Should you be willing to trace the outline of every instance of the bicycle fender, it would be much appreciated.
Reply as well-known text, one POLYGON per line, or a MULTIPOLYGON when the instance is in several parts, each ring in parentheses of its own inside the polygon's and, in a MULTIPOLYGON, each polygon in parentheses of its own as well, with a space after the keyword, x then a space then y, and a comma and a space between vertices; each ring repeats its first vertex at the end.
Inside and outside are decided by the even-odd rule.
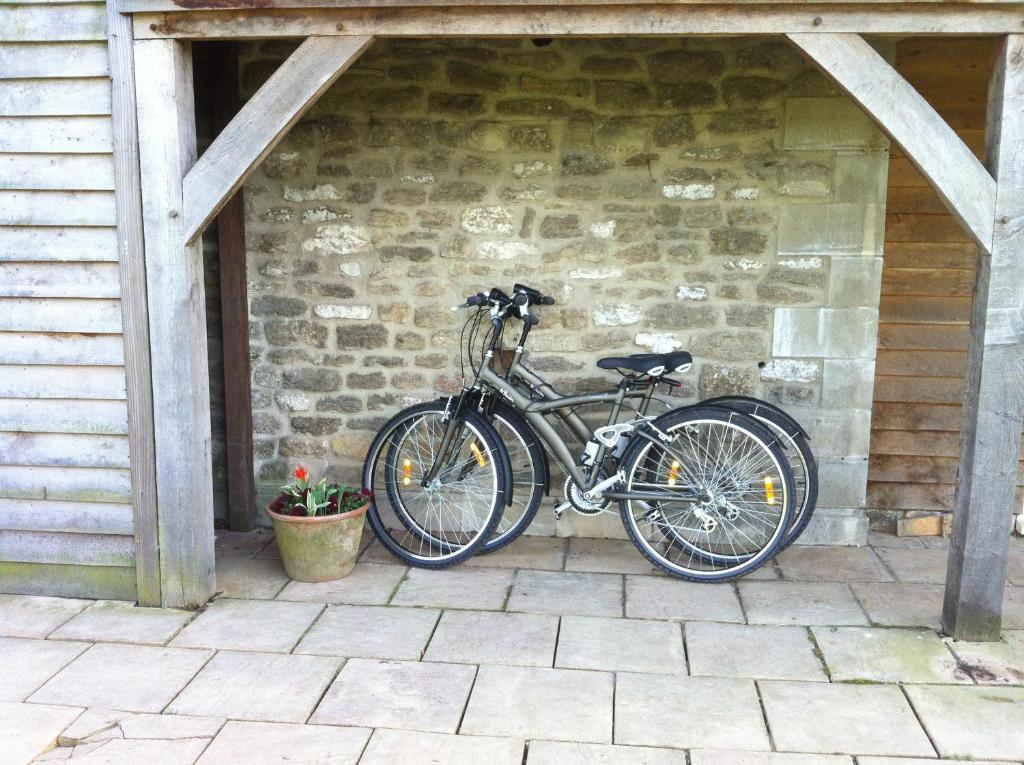
POLYGON ((721 396, 699 402, 704 405, 719 406, 725 406, 729 408, 734 408, 746 414, 754 414, 759 407, 764 407, 769 409, 783 420, 790 434, 798 433, 806 439, 811 440, 810 435, 798 421, 778 406, 769 403, 752 397, 735 395, 731 396, 721 396))

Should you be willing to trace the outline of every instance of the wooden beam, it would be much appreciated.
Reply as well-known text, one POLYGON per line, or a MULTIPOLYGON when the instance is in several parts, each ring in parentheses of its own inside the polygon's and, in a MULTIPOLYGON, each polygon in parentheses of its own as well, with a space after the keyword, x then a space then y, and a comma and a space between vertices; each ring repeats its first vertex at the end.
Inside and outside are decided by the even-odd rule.
POLYGON ((211 435, 202 254, 198 245, 186 245, 183 222, 183 179, 196 157, 193 89, 190 45, 174 41, 135 41, 136 89, 152 366, 162 604, 167 607, 199 607, 214 593, 213 502, 210 445, 211 435))
POLYGON ((194 241, 227 201, 284 135, 327 88, 345 71, 372 42, 371 36, 352 37, 312 37, 305 40, 253 96, 224 129, 185 177, 184 186, 186 242, 194 241))
POLYGON ((1020 5, 970 5, 895 3, 843 6, 833 4, 749 5, 739 3, 730 5, 615 5, 582 7, 542 6, 511 8, 507 7, 337 8, 230 11, 184 11, 134 14, 136 38, 235 39, 343 35, 373 35, 379 37, 541 37, 778 35, 803 32, 856 33, 899 35, 962 35, 1003 34, 1023 28, 1024 8, 1020 5))
POLYGON ((980 247, 987 251, 991 247, 996 193, 996 183, 971 151, 920 94, 867 43, 857 34, 789 34, 789 39, 856 101, 903 150, 907 156, 936 189, 943 200, 980 247))
POLYGON ((1008 543, 1024 414, 1024 35, 1009 35, 996 61, 988 106, 987 161, 998 182, 991 254, 979 253, 972 316, 962 443, 943 614, 943 630, 957 640, 999 640, 1008 543))
POLYGON ((144 249, 132 33, 130 18, 116 12, 112 4, 107 4, 109 68, 112 86, 112 103, 114 190, 117 222, 117 242, 126 383, 133 523, 137 596, 140 606, 159 606, 161 602, 160 573, 157 527, 157 496, 149 326, 144 249))

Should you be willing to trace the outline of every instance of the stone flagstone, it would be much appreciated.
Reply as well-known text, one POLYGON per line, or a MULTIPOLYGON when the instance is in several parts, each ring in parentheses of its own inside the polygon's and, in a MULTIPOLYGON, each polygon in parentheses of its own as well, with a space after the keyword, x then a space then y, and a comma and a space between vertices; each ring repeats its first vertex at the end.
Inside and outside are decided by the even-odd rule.
POLYGON ((456 732, 476 672, 475 667, 453 664, 383 661, 351 658, 345 665, 310 719, 310 723, 372 727, 382 727, 445 733, 456 732))
POLYGON ((685 626, 686 647, 691 674, 697 676, 824 681, 829 680, 816 653, 806 627, 792 626, 744 625, 698 622, 688 622, 685 626))
POLYGON ((415 660, 420 658, 438 620, 439 612, 435 610, 393 607, 355 606, 328 606, 294 649, 295 654, 314 654, 332 656, 415 660))
POLYGON ((776 747, 782 751, 917 756, 934 756, 934 751, 905 697, 897 686, 856 685, 775 681, 761 681, 759 685, 766 715, 776 747))
POLYGON ((684 620, 697 619, 727 622, 744 622, 743 613, 733 585, 728 583, 711 584, 682 581, 671 577, 639 576, 626 576, 626 616, 630 618, 684 620))
POLYGON ((803 546, 798 545, 787 548, 776 560, 786 580, 814 582, 853 582, 857 581, 882 582, 892 581, 894 579, 871 547, 820 546, 803 546))
POLYGON ((198 765, 274 765, 286 763, 329 763, 333 765, 355 765, 370 735, 367 729, 260 722, 229 721, 198 760, 198 765))
POLYGON ((949 550, 924 548, 918 549, 881 548, 876 551, 878 555, 895 574, 898 581, 912 583, 944 584, 949 550))
POLYGON ((177 634, 194 616, 193 612, 171 609, 138 607, 130 603, 122 601, 97 601, 53 632, 50 638, 163 645, 177 634))
MULTIPOLYGON (((906 758, 880 757, 870 756, 870 757, 858 757, 858 765, 942 765, 949 762, 948 760, 941 760, 917 758, 906 758)), ((987 760, 983 761, 969 758, 970 765, 1006 765, 1005 761, 1001 763, 994 761, 987 760)))
POLYGON ((0 638, 0 701, 15 702, 22 701, 70 662, 89 647, 87 643, 80 643, 13 638, 0 638))
POLYGON ((607 673, 558 669, 526 667, 481 666, 460 729, 460 733, 534 739, 565 740, 604 743, 612 742, 613 676, 607 673))
POLYGON ((651 574, 652 566, 631 542, 622 540, 585 538, 581 537, 573 537, 568 540, 568 555, 565 562, 565 569, 569 571, 632 574, 651 574))
POLYGON ((553 572, 522 570, 517 572, 507 610, 537 613, 606 616, 622 616, 622 579, 621 575, 566 572, 553 572))
POLYGON ((213 602, 169 644, 175 647, 196 647, 238 650, 290 652, 324 607, 319 604, 273 601, 222 599, 213 602))
POLYGON ((944 585, 936 585, 901 583, 853 583, 851 588, 873 624, 885 626, 913 626, 940 629, 943 603, 944 585))
POLYGON ((360 765, 396 765, 400 763, 430 762, 446 765, 521 765, 523 758, 524 742, 516 739, 475 736, 463 736, 415 731, 378 729, 373 734, 360 761, 360 765))
POLYGON ((63 706, 47 706, 39 704, 0 702, 0 736, 2 740, 0 747, 0 764, 5 765, 19 765, 30 762, 33 758, 54 746, 60 732, 82 713, 82 709, 63 706))
POLYGON ((867 619, 847 585, 839 583, 772 582, 752 582, 740 581, 739 590, 748 621, 752 624, 845 625, 867 625, 867 619))
POLYGON ((218 558, 227 557, 234 557, 251 558, 266 547, 273 539, 273 532, 266 528, 258 528, 247 532, 241 532, 219 529, 215 531, 215 552, 218 558))
POLYGON ((267 653, 220 651, 174 700, 167 711, 173 714, 220 717, 241 720, 283 722, 305 722, 335 675, 342 660, 330 657, 287 655, 267 653))
POLYGON ((443 614, 424 656, 426 660, 433 661, 478 664, 495 664, 551 667, 559 628, 559 617, 551 615, 489 612, 481 611, 448 611, 443 614))
POLYGON ((216 590, 222 597, 233 598, 272 599, 279 594, 289 581, 280 561, 269 558, 255 558, 230 556, 216 559, 216 590))
POLYGON ((433 570, 412 568, 390 602, 395 605, 419 606, 439 608, 492 610, 501 610, 504 606, 514 571, 501 569, 475 569, 459 568, 444 570, 433 570))
POLYGON ((995 684, 1018 685, 1024 684, 1024 643, 1019 632, 1006 631, 1001 642, 970 642, 946 640, 946 646, 961 660, 961 668, 979 684, 995 684))
POLYGON ((555 666, 565 668, 673 674, 686 674, 687 668, 680 625, 676 623, 601 617, 564 616, 561 620, 555 666))
POLYGON ((145 765, 192 765, 210 742, 210 738, 160 739, 119 739, 113 738, 104 741, 79 745, 72 748, 57 750, 55 755, 68 751, 67 762, 77 765, 118 765, 130 763, 145 763, 145 765))
POLYGON ((226 721, 222 718, 164 714, 138 713, 94 707, 88 709, 61 733, 58 743, 63 746, 103 741, 115 738, 134 739, 160 739, 213 738, 226 721))
POLYGON ((941 639, 933 631, 920 629, 840 627, 815 627, 813 633, 834 681, 865 680, 879 682, 942 683, 972 683, 969 675, 958 667, 956 659, 941 639))
POLYGON ((724 678, 662 676, 622 673, 617 676, 615 707, 615 742, 622 744, 692 748, 698 747, 760 751, 770 751, 771 747, 754 684, 751 680, 724 678))
POLYGON ((93 601, 50 597, 0 594, 0 636, 28 638, 45 638, 52 632, 88 606, 93 601))
POLYGON ((537 536, 521 536, 512 543, 493 553, 479 554, 472 557, 463 565, 470 567, 526 568, 540 570, 562 570, 565 561, 566 551, 566 540, 557 537, 537 536))
POLYGON ((1024 688, 992 687, 975 687, 907 686, 905 691, 942 757, 954 759, 989 758, 999 760, 1024 760, 1024 688))
MULTIPOLYGON (((848 756, 800 753, 760 753, 720 750, 698 750, 690 751, 690 765, 853 765, 853 758, 848 756)), ((861 757, 860 762, 865 762, 861 757)))
POLYGON ((203 650, 110 644, 98 644, 91 647, 52 678, 28 699, 34 703, 75 705, 86 707, 104 707, 143 712, 160 712, 196 674, 210 658, 212 652, 203 650))
POLYGON ((679 750, 661 748, 568 742, 531 741, 526 765, 686 765, 685 753, 679 750))
POLYGON ((360 605, 382 605, 387 604, 408 570, 405 566, 369 564, 359 563, 349 575, 341 579, 319 583, 290 582, 277 596, 277 600, 360 605))

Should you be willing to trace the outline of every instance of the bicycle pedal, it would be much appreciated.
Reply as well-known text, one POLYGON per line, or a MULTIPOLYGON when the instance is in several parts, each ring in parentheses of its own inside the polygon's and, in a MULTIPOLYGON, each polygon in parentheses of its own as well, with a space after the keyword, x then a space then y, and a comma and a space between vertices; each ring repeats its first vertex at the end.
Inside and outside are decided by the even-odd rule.
POLYGON ((565 500, 562 504, 555 506, 553 511, 555 520, 557 521, 561 519, 564 514, 565 510, 571 508, 571 502, 565 500))

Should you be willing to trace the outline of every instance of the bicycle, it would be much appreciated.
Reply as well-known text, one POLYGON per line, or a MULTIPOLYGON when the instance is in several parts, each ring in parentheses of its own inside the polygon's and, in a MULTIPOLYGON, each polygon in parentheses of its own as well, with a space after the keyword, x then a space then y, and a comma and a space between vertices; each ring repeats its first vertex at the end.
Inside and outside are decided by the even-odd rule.
POLYGON ((615 502, 630 539, 655 566, 678 577, 700 581, 718 581, 746 574, 768 560, 785 540, 793 514, 794 478, 777 436, 753 417, 733 409, 703 405, 675 408, 657 417, 647 414, 657 389, 681 384, 665 374, 687 372, 693 360, 687 352, 601 358, 598 367, 618 370, 622 376, 618 387, 602 392, 563 397, 521 361, 527 338, 538 320, 529 307, 555 303, 535 289, 516 284, 511 298, 498 288, 469 297, 460 308, 479 308, 462 329, 473 377, 461 394, 405 409, 383 426, 370 448, 363 470, 364 484, 373 491, 382 482, 390 507, 372 507, 367 518, 384 547, 408 564, 434 568, 455 564, 489 545, 493 550, 519 535, 535 514, 541 487, 548 488, 547 452, 567 474, 556 516, 571 508, 585 514, 604 512, 615 502), (494 534, 506 509, 516 502, 509 452, 492 424, 497 412, 530 456, 529 495, 504 533, 494 534), (520 339, 502 376, 494 367, 508 317, 523 321, 520 339), (605 426, 591 429, 575 409, 600 403, 610 408, 605 426), (584 446, 576 455, 549 420, 552 415, 584 446), (472 356, 483 317, 491 318, 479 365, 472 356), (617 421, 626 409, 634 413, 625 422, 617 421))

